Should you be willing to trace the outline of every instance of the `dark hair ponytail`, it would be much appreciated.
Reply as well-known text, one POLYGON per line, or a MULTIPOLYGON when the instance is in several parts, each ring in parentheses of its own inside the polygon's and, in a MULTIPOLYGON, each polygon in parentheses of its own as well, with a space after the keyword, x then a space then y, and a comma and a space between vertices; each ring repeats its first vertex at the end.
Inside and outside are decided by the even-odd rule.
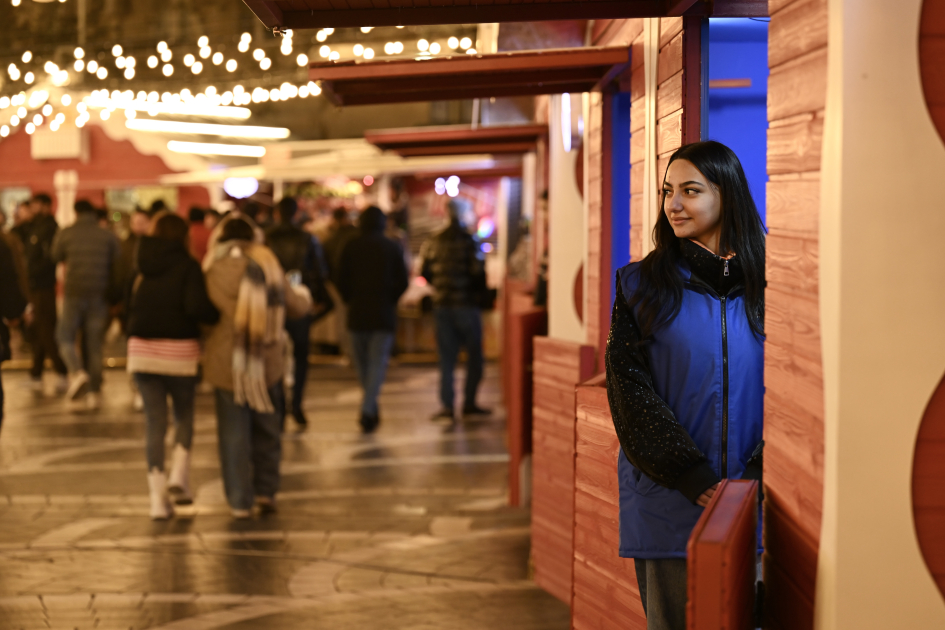
MULTIPOLYGON (((684 145, 671 156, 667 169, 677 159, 688 161, 719 189, 721 204, 721 220, 720 251, 737 254, 745 279, 745 309, 751 327, 758 335, 764 335, 765 243, 765 229, 754 202, 741 164, 734 152, 715 140, 684 145)), ((642 340, 648 339, 656 329, 671 322, 678 314, 681 307, 683 284, 678 271, 678 264, 682 256, 681 246, 664 211, 665 196, 661 193, 660 213, 653 231, 655 249, 642 261, 640 269, 641 281, 637 290, 630 298, 630 306, 637 308, 642 340)))

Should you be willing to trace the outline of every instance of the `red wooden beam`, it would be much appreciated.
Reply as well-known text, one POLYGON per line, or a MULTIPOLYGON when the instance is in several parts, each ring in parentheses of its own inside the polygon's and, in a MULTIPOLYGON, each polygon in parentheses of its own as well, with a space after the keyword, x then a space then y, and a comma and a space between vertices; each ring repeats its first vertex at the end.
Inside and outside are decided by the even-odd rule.
POLYGON ((702 122, 708 91, 706 80, 708 76, 707 69, 703 67, 703 62, 708 63, 703 57, 706 42, 703 41, 703 28, 708 19, 700 16, 685 16, 683 21, 683 99, 682 143, 687 144, 702 140, 702 122))
POLYGON ((623 67, 629 62, 629 48, 617 46, 502 53, 416 60, 410 59, 316 63, 310 66, 310 79, 320 82, 326 97, 337 105, 351 105, 532 95, 590 91, 606 77, 615 76, 614 66, 623 67))
POLYGON ((432 6, 428 0, 400 0, 397 7, 329 8, 334 4, 321 0, 243 0, 246 4, 268 28, 314 29, 327 27, 336 28, 368 26, 385 26, 463 24, 491 22, 521 22, 558 20, 617 19, 672 16, 686 14, 713 15, 723 17, 764 17, 768 15, 767 0, 634 0, 592 0, 564 2, 551 0, 536 0, 526 3, 511 3, 494 0, 480 0, 474 3, 432 6))
POLYGON ((366 140, 381 149, 395 152, 402 156, 456 155, 485 153, 498 154, 519 154, 534 150, 539 138, 547 136, 547 125, 516 125, 512 126, 481 127, 474 129, 466 126, 431 128, 417 128, 367 131, 364 136, 366 140))

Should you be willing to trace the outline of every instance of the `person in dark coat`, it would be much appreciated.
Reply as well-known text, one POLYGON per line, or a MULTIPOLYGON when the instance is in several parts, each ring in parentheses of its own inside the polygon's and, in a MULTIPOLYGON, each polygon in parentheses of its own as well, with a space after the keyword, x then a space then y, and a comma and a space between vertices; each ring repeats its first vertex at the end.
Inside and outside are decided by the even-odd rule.
POLYGON ((209 298, 200 264, 189 255, 187 239, 188 225, 180 216, 164 212, 155 217, 149 235, 139 237, 135 267, 138 271, 127 302, 128 336, 127 370, 132 374, 143 400, 146 423, 146 447, 152 518, 163 519, 170 515, 168 491, 178 504, 190 504, 189 474, 198 365, 200 358, 200 324, 216 324, 220 314, 209 298), (168 422, 168 394, 174 403, 175 441, 169 478, 165 479, 165 438, 168 422))
POLYGON ((52 244, 59 228, 52 211, 52 200, 47 194, 39 193, 32 198, 29 205, 30 219, 16 226, 12 231, 21 238, 26 261, 30 303, 32 307, 32 323, 30 327, 30 338, 32 351, 31 382, 33 390, 39 392, 43 390, 42 376, 46 357, 52 361, 54 372, 58 375, 57 390, 64 392, 67 386, 67 368, 60 354, 56 337, 58 315, 56 305, 56 263, 52 257, 52 244))
POLYGON ((326 312, 329 307, 322 296, 327 295, 325 288, 328 272, 321 246, 316 237, 293 224, 299 211, 297 203, 292 197, 284 197, 275 207, 273 216, 274 224, 266 230, 266 244, 277 257, 284 271, 292 277, 297 273, 299 279, 308 289, 316 303, 314 312, 298 319, 286 319, 285 326, 293 345, 294 372, 293 376, 291 410, 296 423, 301 427, 307 426, 307 419, 303 411, 304 389, 307 377, 311 327, 316 318, 326 312))
POLYGON ((352 342, 353 357, 364 393, 360 422, 363 432, 370 433, 376 429, 380 421, 377 399, 384 379, 394 340, 397 302, 408 286, 408 276, 401 247, 384 236, 386 217, 379 208, 371 206, 362 213, 359 220, 360 235, 347 244, 341 257, 338 288, 348 307, 347 322, 352 342))
POLYGON ((112 233, 98 226, 96 209, 89 201, 81 200, 75 203, 76 223, 57 233, 52 245, 52 261, 66 264, 62 318, 58 321, 57 338, 61 355, 71 374, 67 398, 75 400, 84 395, 87 409, 93 410, 99 407, 99 394, 102 382, 102 348, 106 326, 110 320, 109 307, 110 295, 119 284, 116 269, 120 246, 118 239, 112 233), (86 371, 76 349, 76 342, 80 329, 87 354, 83 357, 86 371))
MULTIPOLYGON (((10 359, 10 334, 7 325, 16 321, 23 315, 27 305, 26 297, 23 295, 12 251, 4 239, 0 239, 0 362, 10 359)), ((0 381, 0 424, 2 424, 4 399, 2 381, 0 381)))
POLYGON ((460 221, 460 208, 456 201, 448 202, 449 225, 424 243, 421 249, 421 274, 434 289, 433 299, 437 346, 440 366, 440 397, 442 409, 434 415, 434 419, 455 419, 453 373, 461 347, 466 348, 468 358, 462 411, 463 415, 488 415, 490 411, 476 405, 476 398, 483 371, 482 326, 479 306, 482 294, 486 287, 484 264, 479 246, 460 221))
POLYGON ((760 478, 762 458, 765 249, 764 229, 738 158, 724 145, 711 141, 682 146, 670 159, 662 187, 662 208, 654 231, 655 249, 643 261, 629 264, 617 272, 616 292, 605 358, 608 399, 621 450, 618 460, 620 557, 633 558, 649 630, 685 630, 686 626, 687 578, 687 542, 696 523, 723 478, 760 478))

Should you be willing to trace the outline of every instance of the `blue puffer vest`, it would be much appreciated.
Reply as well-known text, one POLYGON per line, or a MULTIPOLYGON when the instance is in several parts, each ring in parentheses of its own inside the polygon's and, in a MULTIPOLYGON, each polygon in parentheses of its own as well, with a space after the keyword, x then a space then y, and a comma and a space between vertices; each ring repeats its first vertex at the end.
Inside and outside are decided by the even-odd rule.
MULTIPOLYGON (((657 329, 645 350, 655 392, 671 409, 677 420, 687 431, 720 478, 740 478, 753 451, 762 438, 763 408, 763 339, 752 331, 745 310, 743 288, 736 288, 726 296, 719 296, 705 286, 692 282, 688 265, 684 263, 679 267, 685 283, 679 315, 669 324, 657 329), (723 368, 727 361, 727 378, 723 368)), ((692 503, 679 491, 658 485, 632 465, 621 450, 618 463, 620 502, 620 556, 639 559, 685 558, 688 537, 704 509, 692 503)), ((632 296, 640 279, 639 263, 632 263, 617 271, 623 296, 632 296)))

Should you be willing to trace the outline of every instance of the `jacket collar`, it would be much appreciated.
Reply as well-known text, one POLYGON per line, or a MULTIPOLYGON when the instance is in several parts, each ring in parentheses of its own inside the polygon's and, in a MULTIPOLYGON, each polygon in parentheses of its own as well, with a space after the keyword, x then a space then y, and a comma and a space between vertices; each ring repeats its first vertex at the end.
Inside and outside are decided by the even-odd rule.
POLYGON ((727 295, 733 290, 744 284, 744 276, 737 256, 733 255, 726 259, 715 254, 704 247, 687 239, 682 239, 680 244, 683 260, 680 264, 685 266, 684 280, 709 287, 718 295, 727 295))

